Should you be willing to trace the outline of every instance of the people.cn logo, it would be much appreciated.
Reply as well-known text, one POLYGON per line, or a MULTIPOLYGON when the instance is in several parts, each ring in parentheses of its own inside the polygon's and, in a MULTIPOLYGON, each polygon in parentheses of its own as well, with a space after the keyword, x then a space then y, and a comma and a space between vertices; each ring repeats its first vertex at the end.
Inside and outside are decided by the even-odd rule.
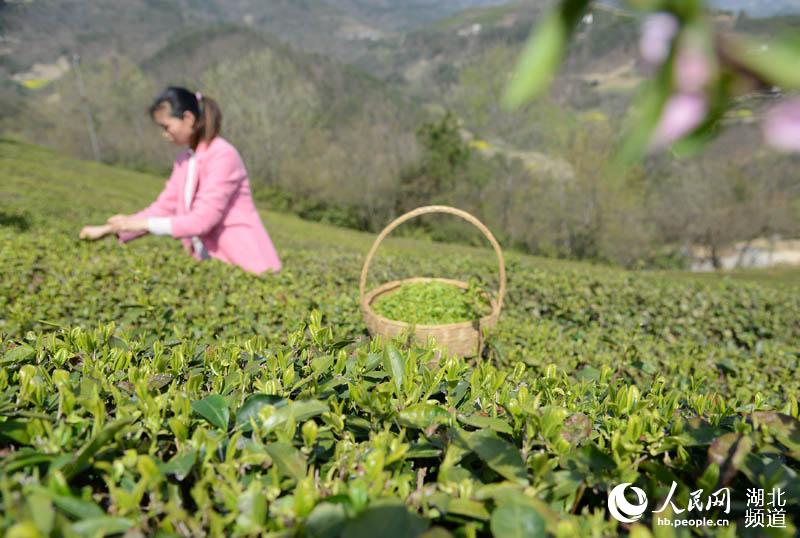
POLYGON ((638 499, 638 504, 630 503, 625 497, 625 489, 632 483, 622 483, 613 488, 609 494, 608 501, 608 507, 611 514, 615 519, 623 523, 633 523, 641 518, 647 507, 647 498, 643 490, 637 487, 631 486, 631 490, 635 493, 638 499))

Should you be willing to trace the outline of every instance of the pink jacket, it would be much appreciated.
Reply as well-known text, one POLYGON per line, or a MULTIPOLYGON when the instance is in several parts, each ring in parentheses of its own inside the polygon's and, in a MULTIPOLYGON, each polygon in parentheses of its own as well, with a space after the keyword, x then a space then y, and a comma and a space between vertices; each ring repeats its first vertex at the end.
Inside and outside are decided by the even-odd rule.
MULTIPOLYGON (((151 205, 135 214, 136 217, 171 217, 172 236, 181 239, 186 250, 199 260, 200 256, 192 251, 191 236, 199 236, 210 257, 239 266, 252 273, 261 273, 268 270, 275 272, 280 271, 281 263, 271 240, 253 203, 247 171, 237 150, 228 142, 220 137, 216 137, 209 143, 202 141, 195 151, 196 157, 196 175, 195 190, 189 212, 185 211, 184 196, 190 152, 185 150, 176 158, 171 175, 163 191, 151 205)), ((121 244, 143 235, 147 232, 122 232, 117 235, 121 244)))

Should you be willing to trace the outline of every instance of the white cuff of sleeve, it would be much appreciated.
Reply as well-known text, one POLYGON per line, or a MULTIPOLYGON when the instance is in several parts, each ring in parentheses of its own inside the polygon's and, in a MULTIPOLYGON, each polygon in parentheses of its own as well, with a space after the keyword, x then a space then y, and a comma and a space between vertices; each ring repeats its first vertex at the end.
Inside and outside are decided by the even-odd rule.
POLYGON ((148 230, 151 234, 156 235, 171 235, 172 231, 171 218, 165 217, 149 217, 147 221, 148 223, 148 230))

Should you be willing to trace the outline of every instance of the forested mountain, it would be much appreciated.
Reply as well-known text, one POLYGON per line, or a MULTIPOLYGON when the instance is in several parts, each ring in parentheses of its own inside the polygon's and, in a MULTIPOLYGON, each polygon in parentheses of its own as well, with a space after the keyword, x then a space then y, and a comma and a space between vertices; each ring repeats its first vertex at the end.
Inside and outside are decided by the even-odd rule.
POLYGON ((155 53, 177 33, 194 30, 198 27, 222 23, 238 24, 271 33, 301 50, 322 52, 346 57, 366 42, 382 39, 395 34, 395 30, 431 22, 469 7, 502 3, 502 0, 411 0, 124 0, 34 0, 27 2, 0 2, 0 30, 3 40, 2 67, 11 72, 23 70, 37 62, 51 62, 60 54, 69 51, 78 51, 91 61, 110 49, 138 61, 155 53))

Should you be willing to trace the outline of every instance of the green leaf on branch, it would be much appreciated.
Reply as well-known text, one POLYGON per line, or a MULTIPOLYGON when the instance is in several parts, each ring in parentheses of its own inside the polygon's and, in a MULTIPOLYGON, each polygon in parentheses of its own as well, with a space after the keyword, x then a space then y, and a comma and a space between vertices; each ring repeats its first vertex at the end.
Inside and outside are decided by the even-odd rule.
POLYGON ((800 70, 797 65, 800 60, 800 35, 791 34, 763 43, 740 35, 727 37, 723 45, 726 54, 730 56, 737 65, 753 74, 765 84, 778 86, 785 90, 793 90, 800 89, 800 70))
POLYGON ((423 402, 411 406, 401 411, 398 415, 398 421, 402 426, 414 428, 423 430, 433 425, 449 423, 451 419, 450 413, 441 406, 429 403, 423 402))
POLYGON ((441 511, 446 514, 452 514, 482 520, 488 520, 490 516, 483 503, 469 499, 463 498, 457 498, 443 492, 438 492, 431 495, 428 500, 441 511))
POLYGON ((127 519, 116 517, 102 516, 79 521, 71 525, 71 530, 78 535, 94 538, 101 536, 106 536, 125 532, 133 526, 133 522, 127 519))
POLYGON ((268 444, 264 447, 281 474, 291 477, 299 481, 306 476, 307 463, 305 457, 295 448, 285 443, 276 442, 268 444))
POLYGON ((88 519, 102 517, 106 514, 96 503, 75 497, 51 494, 52 501, 55 506, 64 512, 77 519, 88 519))
POLYGON ((495 538, 533 538, 541 536, 546 536, 545 529, 545 522, 541 515, 533 508, 524 504, 510 503, 501 506, 493 511, 490 523, 492 534, 495 538))
POLYGON ((800 421, 791 416, 782 413, 762 411, 752 413, 751 418, 753 423, 765 429, 788 449, 788 455, 796 460, 800 461, 800 421))
POLYGON ((510 425, 504 420, 494 417, 487 417, 479 415, 472 415, 468 416, 460 415, 458 417, 459 422, 480 429, 489 429, 499 433, 502 433, 511 435, 513 431, 510 425))
POLYGON ((401 394, 405 371, 405 362, 404 358, 394 345, 388 342, 384 350, 383 358, 384 368, 392 377, 397 393, 401 394))
POLYGON ((131 416, 115 420, 104 427, 98 435, 93 438, 78 451, 73 458, 64 465, 62 472, 67 481, 82 471, 89 467, 91 459, 102 449, 109 443, 113 441, 116 434, 128 425, 134 421, 135 417, 131 416))
POLYGON ((277 395, 259 394, 255 394, 248 397, 236 413, 235 425, 243 431, 247 432, 251 431, 250 418, 258 416, 258 412, 265 406, 270 405, 276 407, 284 407, 288 402, 283 398, 277 395))
POLYGON ((313 509, 306 520, 304 528, 304 535, 310 538, 338 538, 347 521, 347 518, 344 506, 340 503, 322 502, 313 509))
POLYGON ((631 108, 629 126, 623 135, 622 140, 611 164, 613 170, 618 172, 623 169, 640 160, 647 153, 651 140, 671 91, 671 79, 672 61, 670 60, 662 65, 656 78, 645 83, 634 104, 631 108))
POLYGON ((223 396, 217 395, 211 395, 201 400, 192 402, 191 406, 193 410, 204 418, 215 427, 227 431, 230 414, 227 402, 223 396))
POLYGON ((301 400, 292 402, 280 407, 264 421, 263 425, 268 433, 277 427, 286 423, 290 418, 298 422, 302 422, 325 412, 330 411, 328 405, 318 400, 301 400))
POLYGON ((26 445, 30 444, 30 437, 27 430, 27 424, 25 423, 11 420, 6 422, 0 423, 0 439, 4 438, 15 442, 22 445, 26 445))
POLYGON ((527 485, 527 472, 519 450, 513 445, 490 430, 483 430, 468 434, 466 438, 470 449, 474 452, 493 470, 508 480, 527 485))
POLYGON ((345 538, 373 538, 377 536, 383 536, 397 538, 415 538, 429 526, 428 521, 416 514, 410 512, 403 503, 396 501, 384 501, 373 503, 356 518, 348 523, 341 536, 345 538))
POLYGON ((548 87, 562 60, 569 37, 588 6, 590 0, 566 0, 548 15, 537 27, 529 39, 516 66, 513 77, 507 88, 503 97, 503 104, 508 108, 515 108, 539 95, 548 87))
POLYGON ((197 459, 198 451, 195 449, 191 449, 186 452, 175 456, 168 462, 158 464, 159 470, 164 474, 172 474, 180 481, 184 480, 188 475, 193 467, 197 459))

